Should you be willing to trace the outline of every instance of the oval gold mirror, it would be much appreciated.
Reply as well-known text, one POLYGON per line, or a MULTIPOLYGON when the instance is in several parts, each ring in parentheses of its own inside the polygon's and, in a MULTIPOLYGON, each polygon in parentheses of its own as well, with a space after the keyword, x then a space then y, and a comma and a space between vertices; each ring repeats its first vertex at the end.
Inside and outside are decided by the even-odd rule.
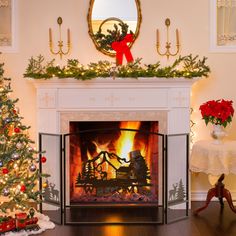
POLYGON ((117 54, 114 51, 111 46, 112 42, 116 41, 120 41, 128 34, 133 34, 133 41, 128 43, 128 46, 131 47, 138 36, 141 22, 141 15, 140 0, 90 0, 88 15, 88 20, 89 34, 98 50, 105 54, 113 57, 117 54))

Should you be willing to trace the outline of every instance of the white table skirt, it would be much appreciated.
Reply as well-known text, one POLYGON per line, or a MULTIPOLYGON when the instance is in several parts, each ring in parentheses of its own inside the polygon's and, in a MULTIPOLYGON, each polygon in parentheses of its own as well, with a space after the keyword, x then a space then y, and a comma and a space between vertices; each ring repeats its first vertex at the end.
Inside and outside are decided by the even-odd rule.
POLYGON ((212 140, 202 140, 194 143, 190 157, 190 170, 196 172, 203 172, 207 174, 218 175, 223 174, 227 174, 231 173, 236 174, 236 141, 225 141, 221 144, 214 144, 212 140))

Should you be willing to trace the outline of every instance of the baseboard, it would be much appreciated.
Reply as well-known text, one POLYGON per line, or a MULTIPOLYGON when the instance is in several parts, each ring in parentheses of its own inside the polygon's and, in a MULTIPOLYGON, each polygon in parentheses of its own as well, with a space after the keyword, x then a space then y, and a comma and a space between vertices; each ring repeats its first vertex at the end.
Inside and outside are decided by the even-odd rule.
MULTIPOLYGON (((208 191, 191 191, 191 201, 204 201, 206 200, 207 192, 208 191)), ((236 201, 236 191, 231 191, 230 190, 233 201, 236 201)), ((217 198, 213 198, 212 201, 216 201, 218 200, 217 198)))

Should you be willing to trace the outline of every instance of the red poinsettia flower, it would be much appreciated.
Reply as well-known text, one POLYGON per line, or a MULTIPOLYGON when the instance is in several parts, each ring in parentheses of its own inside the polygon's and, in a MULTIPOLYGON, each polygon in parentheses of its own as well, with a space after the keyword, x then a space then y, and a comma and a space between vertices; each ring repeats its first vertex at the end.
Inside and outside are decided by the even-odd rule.
POLYGON ((221 99, 219 100, 212 100, 205 103, 201 105, 199 109, 200 109, 202 117, 205 121, 206 125, 210 122, 210 123, 218 125, 221 125, 225 127, 232 121, 232 118, 234 114, 234 109, 232 105, 233 103, 233 101, 223 100, 225 99, 221 99))

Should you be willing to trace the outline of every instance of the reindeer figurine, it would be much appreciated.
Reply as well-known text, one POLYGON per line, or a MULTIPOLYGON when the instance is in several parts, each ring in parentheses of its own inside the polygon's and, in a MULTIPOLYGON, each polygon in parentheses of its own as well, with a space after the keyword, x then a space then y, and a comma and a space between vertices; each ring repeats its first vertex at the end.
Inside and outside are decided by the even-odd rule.
POLYGON ((169 190, 169 201, 171 201, 176 200, 176 196, 177 192, 178 183, 174 184, 172 184, 173 188, 174 189, 169 190))

